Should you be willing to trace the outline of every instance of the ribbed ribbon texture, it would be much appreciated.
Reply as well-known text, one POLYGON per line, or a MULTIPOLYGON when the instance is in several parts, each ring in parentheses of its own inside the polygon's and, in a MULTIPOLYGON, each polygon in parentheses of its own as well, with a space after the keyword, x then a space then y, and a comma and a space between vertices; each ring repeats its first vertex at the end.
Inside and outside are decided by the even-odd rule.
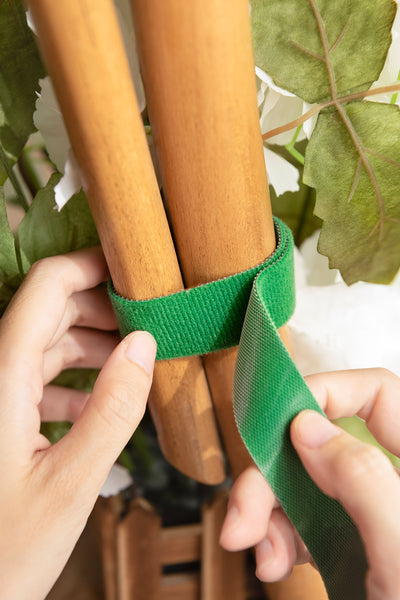
POLYGON ((233 405, 236 422, 241 436, 252 458, 270 485, 282 507, 307 546, 323 578, 330 600, 366 600, 365 579, 367 567, 364 549, 357 528, 338 502, 324 495, 306 473, 290 441, 289 426, 295 415, 307 408, 322 412, 282 342, 277 331, 291 316, 295 306, 294 293, 293 243, 289 228, 279 220, 274 219, 277 244, 275 252, 260 265, 229 277, 171 295, 144 301, 128 300, 118 295, 110 282, 109 293, 123 336, 133 330, 146 330, 152 333, 158 344, 157 360, 208 353, 239 344, 234 380, 233 405))

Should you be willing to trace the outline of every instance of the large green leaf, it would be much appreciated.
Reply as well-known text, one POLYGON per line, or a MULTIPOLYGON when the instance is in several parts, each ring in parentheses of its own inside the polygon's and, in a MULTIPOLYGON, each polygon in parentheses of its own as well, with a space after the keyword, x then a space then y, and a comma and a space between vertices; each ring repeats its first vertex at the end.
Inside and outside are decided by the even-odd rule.
POLYGON ((319 242, 319 251, 329 257, 331 267, 339 268, 346 282, 350 284, 360 279, 380 283, 389 283, 397 273, 400 263, 400 114, 398 106, 369 102, 353 102, 342 108, 344 117, 335 109, 326 109, 320 113, 316 127, 307 148, 303 181, 317 189, 315 212, 324 222, 319 242))
POLYGON ((9 226, 4 197, 0 189, 0 317, 6 307, 22 279, 19 268, 16 253, 14 237, 9 226))
POLYGON ((21 222, 18 231, 18 240, 24 272, 28 270, 32 263, 42 258, 65 253, 99 244, 99 240, 92 216, 87 201, 86 197, 82 191, 74 195, 60 212, 55 209, 54 188, 62 176, 55 173, 44 188, 38 192, 31 206, 21 222))
MULTIPOLYGON (((27 26, 23 4, 20 0, 0 0, 0 143, 5 152, 12 161, 17 159, 28 138, 29 134, 35 129, 32 118, 37 97, 35 92, 39 89, 38 79, 46 74, 39 56, 33 34, 27 26)), ((4 170, 0 167, 0 183, 5 178, 4 170)))
POLYGON ((391 40, 391 29, 397 6, 395 0, 251 0, 253 39, 256 65, 266 71, 274 80, 276 84, 311 103, 323 101, 355 89, 367 89, 378 76, 382 69, 391 40))

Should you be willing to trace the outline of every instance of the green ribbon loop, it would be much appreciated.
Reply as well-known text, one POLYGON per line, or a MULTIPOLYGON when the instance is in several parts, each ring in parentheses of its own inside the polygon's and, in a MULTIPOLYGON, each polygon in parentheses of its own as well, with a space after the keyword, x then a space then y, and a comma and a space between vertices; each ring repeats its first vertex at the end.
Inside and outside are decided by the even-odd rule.
POLYGON ((252 458, 269 483, 278 500, 305 543, 320 571, 327 589, 330 600, 366 600, 365 579, 367 567, 364 549, 357 528, 338 502, 324 495, 306 473, 290 441, 289 428, 291 421, 299 411, 309 408, 322 412, 279 337, 277 329, 289 319, 294 309, 293 240, 289 229, 280 220, 274 219, 277 247, 272 256, 258 266, 226 278, 174 294, 146 301, 132 301, 118 296, 110 282, 109 293, 123 335, 138 329, 150 331, 158 342, 158 360, 208 353, 239 344, 239 348, 234 380, 234 414, 240 434, 252 458))
POLYGON ((275 270, 275 276, 272 282, 274 292, 270 310, 275 323, 280 327, 291 317, 295 306, 294 285, 293 253, 287 249, 292 237, 282 234, 288 229, 277 219, 275 226, 277 245, 275 252, 262 263, 245 271, 205 284, 169 295, 142 301, 132 301, 119 296, 110 282, 109 292, 122 336, 134 330, 147 330, 157 339, 157 360, 173 359, 184 356, 201 355, 238 345, 244 318, 254 279, 261 271, 271 268, 274 263, 280 263, 280 268, 275 270))

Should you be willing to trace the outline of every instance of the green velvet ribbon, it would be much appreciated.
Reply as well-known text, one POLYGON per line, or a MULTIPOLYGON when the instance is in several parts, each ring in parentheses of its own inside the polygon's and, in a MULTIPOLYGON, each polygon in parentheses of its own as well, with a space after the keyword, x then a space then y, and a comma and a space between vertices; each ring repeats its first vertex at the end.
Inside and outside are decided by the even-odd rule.
POLYGON ((147 330, 153 334, 158 344, 157 360, 212 352, 239 344, 234 380, 233 405, 236 422, 241 436, 253 460, 265 477, 281 505, 308 548, 323 578, 330 600, 366 600, 365 579, 367 566, 364 549, 357 528, 339 503, 323 494, 305 471, 290 441, 289 426, 295 415, 307 408, 322 412, 282 342, 277 331, 290 317, 294 309, 293 241, 289 228, 275 218, 276 251, 260 265, 226 278, 156 299, 141 301, 132 301, 119 296, 110 282, 109 293, 123 336, 134 330, 147 330))

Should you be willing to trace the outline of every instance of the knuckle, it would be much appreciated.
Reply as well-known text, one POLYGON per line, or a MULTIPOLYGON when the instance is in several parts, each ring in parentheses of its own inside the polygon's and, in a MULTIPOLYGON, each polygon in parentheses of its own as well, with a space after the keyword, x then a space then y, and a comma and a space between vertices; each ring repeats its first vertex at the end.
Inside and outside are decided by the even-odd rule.
POLYGON ((135 421, 141 417, 144 411, 144 407, 138 400, 143 394, 135 387, 129 389, 125 382, 117 381, 114 380, 107 389, 103 391, 101 403, 98 406, 98 410, 101 416, 113 429, 121 426, 131 426, 135 421))
POLYGON ((85 346, 85 341, 81 333, 78 328, 71 328, 63 337, 60 343, 61 346, 60 351, 62 358, 63 368, 71 367, 79 365, 81 361, 85 360, 85 358, 89 358, 89 352, 85 346))
POLYGON ((47 257, 38 260, 32 264, 29 271, 29 275, 32 277, 41 278, 49 276, 56 271, 55 267, 56 257, 47 257))
POLYGON ((392 378, 397 378, 397 377, 393 372, 386 368, 382 367, 376 367, 371 369, 371 370, 376 378, 376 379, 381 380, 392 378))
POLYGON ((394 599, 398 597, 398 591, 400 588, 400 572, 398 568, 398 560, 396 556, 394 565, 390 563, 382 569, 375 569, 373 568, 368 571, 366 579, 368 593, 370 598, 392 598, 394 599))
POLYGON ((65 272, 70 263, 66 257, 62 255, 58 255, 40 259, 33 263, 28 272, 28 277, 33 280, 37 280, 41 282, 44 280, 51 280, 56 286, 61 284, 64 288, 65 272))
POLYGON ((374 446, 362 443, 358 443, 353 445, 350 451, 341 451, 338 463, 338 468, 341 473, 346 473, 353 481, 355 481, 371 477, 374 473, 381 474, 383 465, 386 463, 386 458, 380 450, 374 446))

